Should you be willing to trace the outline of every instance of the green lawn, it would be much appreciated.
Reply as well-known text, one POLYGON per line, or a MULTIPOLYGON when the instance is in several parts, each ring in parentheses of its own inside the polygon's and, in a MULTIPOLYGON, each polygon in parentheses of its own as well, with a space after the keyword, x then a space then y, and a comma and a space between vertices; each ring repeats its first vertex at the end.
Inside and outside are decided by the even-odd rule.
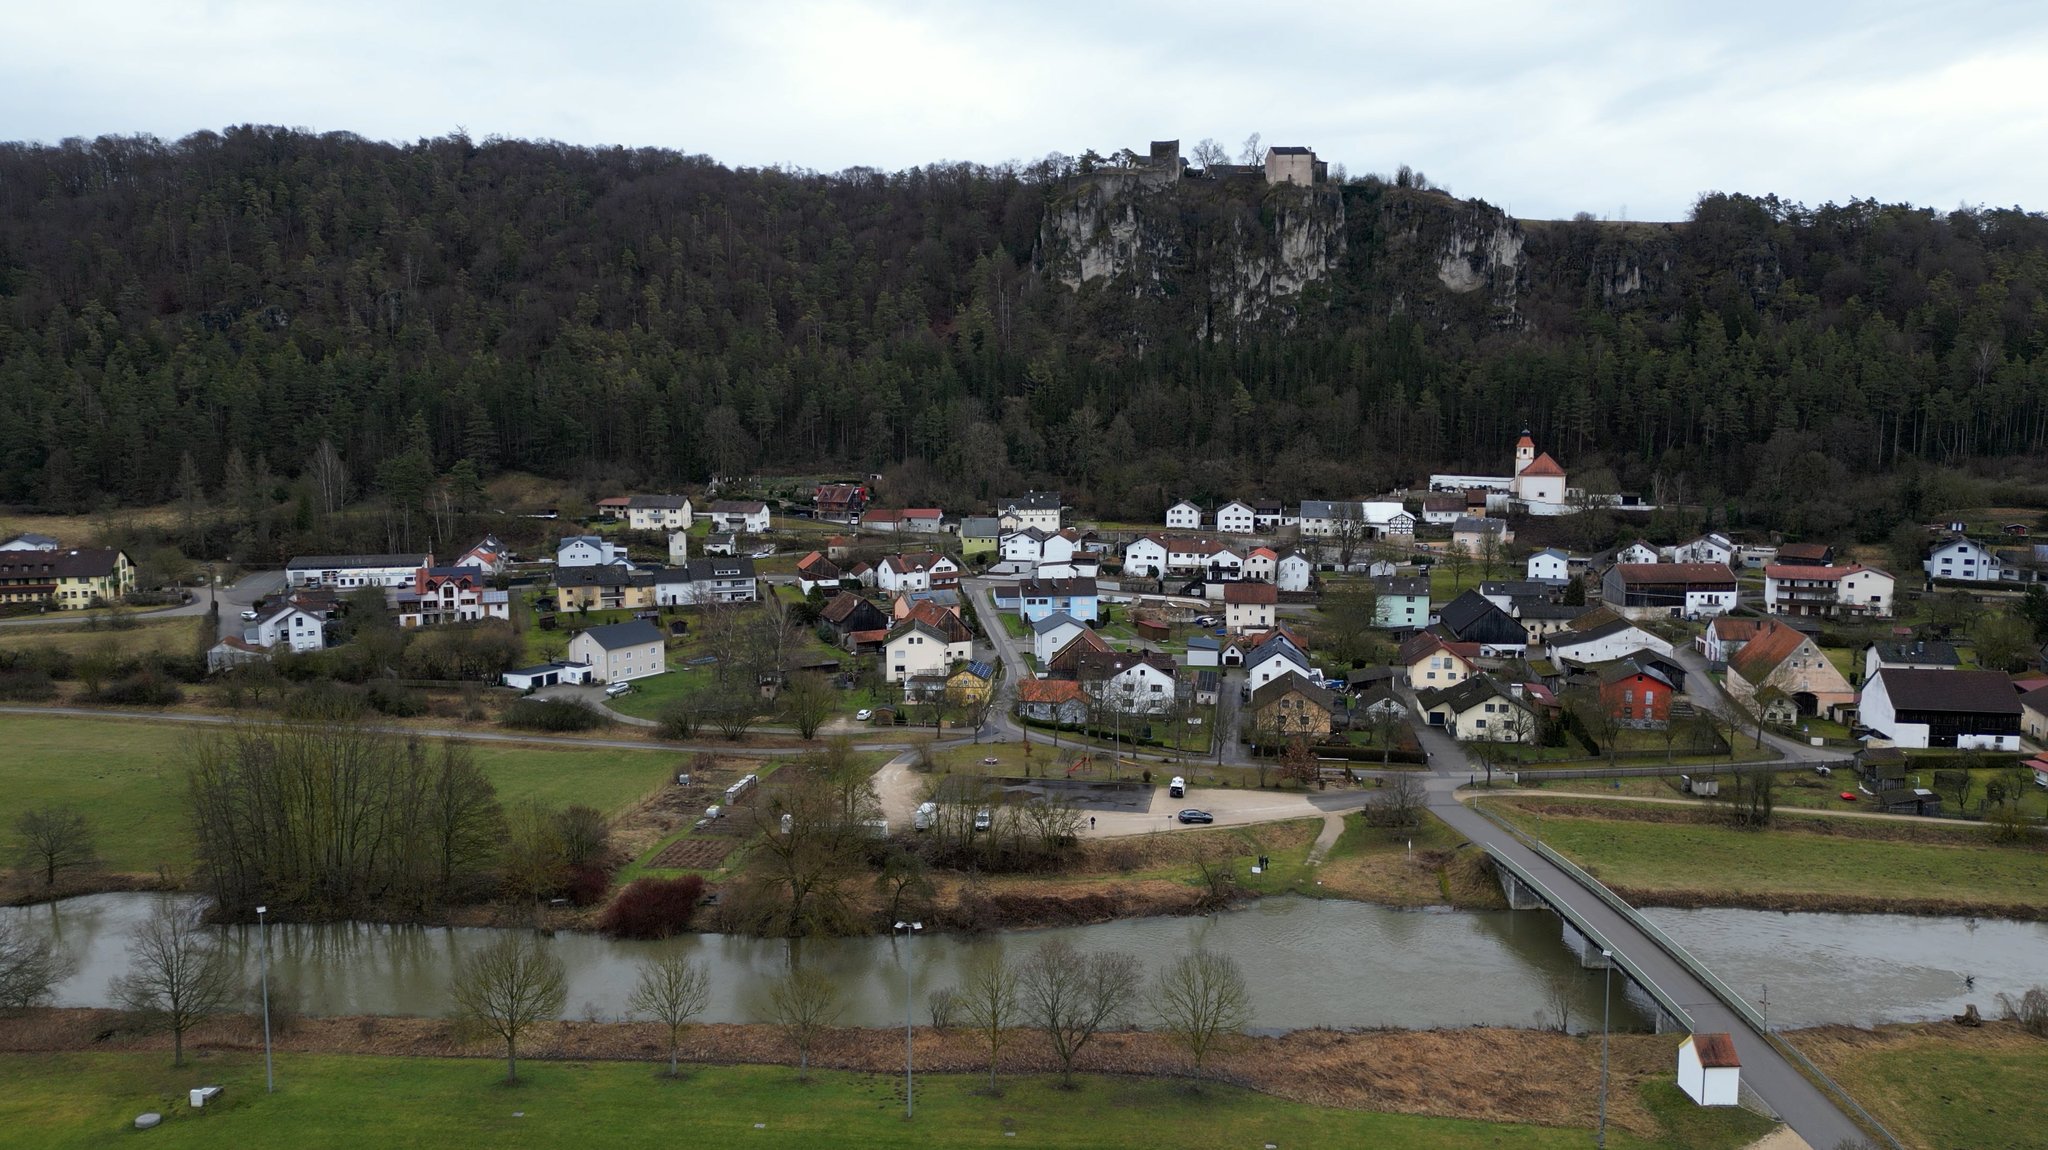
MULTIPOLYGON (((493 1061, 286 1054, 277 1059, 278 1092, 264 1094, 262 1058, 237 1052, 176 1072, 162 1054, 0 1057, 0 1126, 14 1150, 96 1147, 134 1136, 165 1147, 288 1147, 431 1146, 440 1148, 753 1146, 768 1147, 1172 1146, 1189 1150, 1276 1146, 1382 1146, 1421 1150, 1480 1146, 1533 1150, 1587 1146, 1587 1131, 1396 1115, 1311 1106, 1215 1084, 1195 1094, 1176 1081, 1086 1076, 1069 1092, 1042 1078, 1013 1079, 1001 1099, 981 1096, 979 1075, 927 1075, 918 1079, 916 1121, 904 1120, 898 1076, 819 1071, 804 1085, 786 1067, 697 1067, 678 1082, 663 1081, 647 1063, 525 1062, 519 1085, 501 1085, 502 1064, 493 1061), (200 1082, 224 1085, 223 1098, 202 1112, 188 1109, 184 1092, 200 1082), (129 1128, 136 1113, 162 1112, 164 1124, 143 1136, 129 1128)), ((1671 1104, 1661 1083, 1645 1088, 1645 1100, 1667 1125, 1667 1135, 1651 1144, 1614 1131, 1613 1146, 1738 1147, 1769 1127, 1748 1114, 1712 1115, 1671 1104)))
POLYGON ((2006 1148, 2039 1146, 2042 1138, 2038 1100, 2048 1096, 2048 1046, 2030 1039, 2018 1049, 1960 1049, 1940 1041, 1911 1041, 1901 1048, 1878 1048, 1838 1062, 1832 1072, 1853 1095, 1870 1105, 1892 1132, 1908 1144, 1935 1147, 2006 1148))
MULTIPOLYGON (((45 803, 77 806, 93 821, 100 856, 110 870, 153 873, 161 864, 180 872, 192 863, 191 847, 185 827, 182 750, 196 730, 188 725, 90 718, 0 715, 0 742, 8 751, 0 760, 0 790, 10 811, 45 803)), ((586 803, 611 812, 638 799, 666 778, 674 757, 662 753, 508 745, 469 744, 476 760, 492 779, 502 800, 536 797, 554 804, 586 803)))
POLYGON ((93 625, 87 621, 0 627, 0 651, 21 651, 48 648, 63 651, 76 656, 108 647, 125 657, 157 653, 188 654, 198 650, 199 631, 204 622, 204 616, 181 616, 165 619, 139 618, 130 626, 93 625))
MULTIPOLYGON (((2048 860, 2038 848, 2000 846, 1986 833, 1981 840, 1959 838, 1951 844, 1874 837, 1885 824, 1866 823, 1833 835, 1813 826, 1823 820, 1780 815, 1776 828, 1759 832, 1708 824, 1646 822, 1558 815, 1540 815, 1511 800, 1488 802, 1608 883, 1641 891, 1682 891, 1875 896, 1933 900, 1958 899, 1984 904, 2036 907, 2048 898, 2048 860)), ((1981 833, 1957 828, 1958 837, 1981 833)))
POLYGON ((1011 638, 1020 640, 1029 638, 1032 633, 1030 625, 1019 615, 1007 612, 999 613, 1004 630, 1011 638))

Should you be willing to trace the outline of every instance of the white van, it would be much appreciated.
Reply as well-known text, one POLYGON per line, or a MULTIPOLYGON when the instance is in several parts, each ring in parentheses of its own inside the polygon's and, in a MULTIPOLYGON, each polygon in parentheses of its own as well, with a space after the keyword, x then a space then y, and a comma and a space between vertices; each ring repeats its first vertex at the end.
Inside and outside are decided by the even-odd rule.
POLYGON ((1185 778, 1176 775, 1169 781, 1169 798, 1185 798, 1186 788, 1185 778))
POLYGON ((913 826, 916 831, 926 831, 931 829, 937 820, 938 809, 935 802, 927 801, 919 804, 914 813, 913 826))

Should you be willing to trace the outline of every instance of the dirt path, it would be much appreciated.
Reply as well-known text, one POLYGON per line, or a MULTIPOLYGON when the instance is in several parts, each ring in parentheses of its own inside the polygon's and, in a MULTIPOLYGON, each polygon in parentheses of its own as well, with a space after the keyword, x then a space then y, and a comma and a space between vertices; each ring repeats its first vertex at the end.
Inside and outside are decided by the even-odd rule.
POLYGON ((1808 1143, 1788 1127, 1781 1126, 1771 1133, 1744 1148, 1744 1150, 1812 1150, 1808 1143))
MULTIPOLYGON (((1624 795, 1577 791, 1514 788, 1482 791, 1460 790, 1458 797, 1465 801, 1479 797, 1537 797, 1558 798, 1562 796, 1604 802, 1631 803, 1682 807, 1695 810, 1712 808, 1712 804, 1690 799, 1624 795)), ((1925 825, 1984 827, 1990 824, 1936 819, 1921 816, 1876 812, 1781 806, 1774 813, 1782 815, 1810 815, 1823 817, 1911 823, 1925 825)))

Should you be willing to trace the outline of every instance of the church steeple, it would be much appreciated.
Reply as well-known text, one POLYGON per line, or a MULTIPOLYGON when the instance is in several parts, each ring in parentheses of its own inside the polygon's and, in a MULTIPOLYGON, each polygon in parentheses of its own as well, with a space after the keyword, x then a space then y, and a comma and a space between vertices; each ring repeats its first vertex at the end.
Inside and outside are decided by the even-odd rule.
POLYGON ((1514 475, 1518 476, 1534 461, 1536 453, 1535 445, 1528 428, 1524 427, 1515 449, 1514 475))

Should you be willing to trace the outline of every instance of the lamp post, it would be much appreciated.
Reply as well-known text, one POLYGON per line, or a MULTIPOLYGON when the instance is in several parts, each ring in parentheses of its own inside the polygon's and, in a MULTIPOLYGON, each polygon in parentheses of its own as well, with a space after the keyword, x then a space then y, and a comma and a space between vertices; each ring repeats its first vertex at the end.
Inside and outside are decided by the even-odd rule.
POLYGON ((1603 1022, 1601 1078, 1599 1110, 1599 1122, 1596 1138, 1596 1146, 1604 1150, 1605 1139, 1608 1074, 1609 1023, 1611 1008, 1611 980, 1613 952, 1603 949, 1601 953, 1603 960, 1603 1022))
POLYGON ((266 1093, 274 1092, 270 1015, 268 993, 268 960, 266 912, 268 906, 260 905, 255 908, 259 919, 259 937, 261 952, 261 974, 266 1076, 266 1093))
POLYGON ((914 1118, 913 1033, 913 1010, 912 983, 913 969, 911 964, 909 939, 922 930, 922 922, 898 922, 894 923, 894 929, 903 933, 906 941, 904 955, 906 1003, 906 1119, 914 1118))

